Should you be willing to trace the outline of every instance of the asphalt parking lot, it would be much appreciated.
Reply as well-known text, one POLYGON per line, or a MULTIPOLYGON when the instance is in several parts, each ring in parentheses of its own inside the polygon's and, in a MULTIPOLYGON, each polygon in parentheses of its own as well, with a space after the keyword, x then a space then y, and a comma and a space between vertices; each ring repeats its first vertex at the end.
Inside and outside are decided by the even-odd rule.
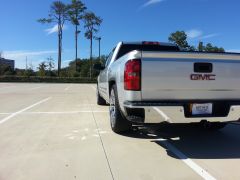
POLYGON ((134 127, 132 132, 124 135, 118 135, 113 133, 110 128, 108 106, 100 106, 96 105, 95 89, 97 85, 91 84, 34 84, 0 83, 0 180, 69 180, 74 179, 85 180, 106 180, 110 179, 121 180, 129 179, 134 180, 185 179, 240 179, 240 125, 232 124, 217 132, 204 132, 190 125, 172 125, 164 124, 153 127, 134 127))

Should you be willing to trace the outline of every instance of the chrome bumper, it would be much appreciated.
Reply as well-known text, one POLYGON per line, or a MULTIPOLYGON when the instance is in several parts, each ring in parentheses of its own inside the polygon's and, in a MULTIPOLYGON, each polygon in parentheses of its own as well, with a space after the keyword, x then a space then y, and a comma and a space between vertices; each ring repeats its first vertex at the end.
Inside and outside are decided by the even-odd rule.
POLYGON ((227 122, 238 121, 240 117, 240 105, 234 105, 230 106, 230 110, 227 116, 225 117, 189 117, 191 118, 185 117, 184 109, 183 106, 140 106, 124 105, 124 107, 131 108, 141 108, 145 110, 145 114, 144 123, 159 123, 163 122, 176 123, 188 123, 199 122, 203 120, 206 120, 210 122, 227 122))

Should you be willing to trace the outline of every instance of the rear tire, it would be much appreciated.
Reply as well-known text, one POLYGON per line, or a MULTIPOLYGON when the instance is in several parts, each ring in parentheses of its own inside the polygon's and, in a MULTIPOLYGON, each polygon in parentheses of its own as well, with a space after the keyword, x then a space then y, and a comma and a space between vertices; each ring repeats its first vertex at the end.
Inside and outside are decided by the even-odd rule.
POLYGON ((117 92, 117 88, 116 85, 113 85, 110 92, 110 106, 109 110, 110 114, 110 121, 112 130, 116 133, 122 133, 130 130, 132 126, 131 122, 126 119, 122 114, 120 108, 118 100, 117 92))
POLYGON ((106 103, 105 99, 100 96, 98 88, 98 86, 96 91, 97 99, 97 104, 100 105, 106 105, 106 103))

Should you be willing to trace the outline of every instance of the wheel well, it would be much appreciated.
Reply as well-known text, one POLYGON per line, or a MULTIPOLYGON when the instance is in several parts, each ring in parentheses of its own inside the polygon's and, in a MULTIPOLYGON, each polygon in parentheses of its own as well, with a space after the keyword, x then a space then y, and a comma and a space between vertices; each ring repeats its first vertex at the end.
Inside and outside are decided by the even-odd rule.
POLYGON ((115 81, 109 81, 109 94, 110 94, 112 86, 115 84, 115 81))

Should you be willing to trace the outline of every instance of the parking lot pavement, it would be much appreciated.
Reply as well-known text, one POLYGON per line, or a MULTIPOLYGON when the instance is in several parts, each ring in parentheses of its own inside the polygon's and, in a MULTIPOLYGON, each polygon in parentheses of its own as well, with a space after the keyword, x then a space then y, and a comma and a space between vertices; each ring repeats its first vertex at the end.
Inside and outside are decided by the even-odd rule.
POLYGON ((152 127, 134 127, 132 132, 122 135, 118 135, 112 132, 109 124, 108 106, 96 106, 95 90, 96 85, 92 84, 32 84, 0 83, 0 162, 0 180, 41 180, 56 179, 60 180, 81 179, 114 179, 118 180, 133 179, 140 179, 144 180, 161 179, 240 179, 238 168, 240 164, 240 136, 239 132, 240 126, 236 125, 230 125, 218 132, 204 132, 189 125, 175 125, 163 124, 152 127))

